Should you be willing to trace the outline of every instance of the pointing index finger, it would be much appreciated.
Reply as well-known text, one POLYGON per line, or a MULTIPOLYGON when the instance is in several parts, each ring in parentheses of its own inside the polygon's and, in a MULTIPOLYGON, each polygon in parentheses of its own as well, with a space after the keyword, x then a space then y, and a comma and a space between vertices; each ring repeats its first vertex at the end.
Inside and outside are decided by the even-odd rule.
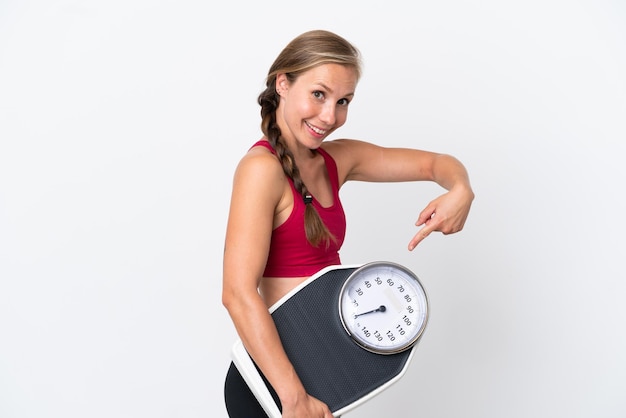
POLYGON ((410 242, 408 247, 409 251, 411 251, 423 240, 432 232, 429 227, 430 226, 425 226, 416 234, 410 242))

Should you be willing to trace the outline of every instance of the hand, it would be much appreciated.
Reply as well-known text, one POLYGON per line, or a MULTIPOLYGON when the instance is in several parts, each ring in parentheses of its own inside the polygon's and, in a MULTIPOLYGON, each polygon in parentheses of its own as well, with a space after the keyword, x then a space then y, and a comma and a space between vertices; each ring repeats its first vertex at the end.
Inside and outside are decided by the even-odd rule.
POLYGON ((292 405, 283 405, 282 418, 333 418, 333 416, 327 405, 314 397, 307 394, 306 397, 292 405))
POLYGON ((425 209, 421 212, 415 225, 418 226, 423 226, 409 243, 408 248, 410 252, 424 239, 434 231, 439 231, 446 235, 458 232, 462 230, 468 215, 474 196, 474 194, 470 188, 454 188, 429 203, 425 209))

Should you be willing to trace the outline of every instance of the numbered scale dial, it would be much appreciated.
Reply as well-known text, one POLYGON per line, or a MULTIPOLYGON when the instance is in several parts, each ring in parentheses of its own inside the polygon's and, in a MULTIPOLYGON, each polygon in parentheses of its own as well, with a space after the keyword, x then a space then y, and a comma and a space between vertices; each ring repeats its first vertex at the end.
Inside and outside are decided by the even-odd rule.
POLYGON ((346 331, 355 342, 368 351, 380 354, 392 354, 401 352, 413 346, 423 333, 428 319, 428 302, 426 294, 419 280, 411 271, 400 265, 389 262, 373 262, 359 267, 345 281, 339 295, 339 310, 342 324, 346 331))

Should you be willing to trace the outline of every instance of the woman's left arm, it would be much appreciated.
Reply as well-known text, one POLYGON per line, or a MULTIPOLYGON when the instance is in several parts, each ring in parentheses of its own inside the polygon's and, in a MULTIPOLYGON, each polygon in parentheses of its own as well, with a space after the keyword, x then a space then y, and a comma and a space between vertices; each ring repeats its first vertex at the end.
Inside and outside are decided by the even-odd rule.
POLYGON ((413 250, 422 240, 435 231, 450 234, 461 231, 467 218, 474 196, 467 171, 463 164, 453 156, 426 151, 406 148, 385 148, 364 141, 343 139, 326 142, 323 147, 332 154, 337 162, 340 184, 349 181, 390 182, 421 181, 433 181, 448 191, 431 201, 421 212, 415 224, 422 227, 409 243, 408 249, 413 250))

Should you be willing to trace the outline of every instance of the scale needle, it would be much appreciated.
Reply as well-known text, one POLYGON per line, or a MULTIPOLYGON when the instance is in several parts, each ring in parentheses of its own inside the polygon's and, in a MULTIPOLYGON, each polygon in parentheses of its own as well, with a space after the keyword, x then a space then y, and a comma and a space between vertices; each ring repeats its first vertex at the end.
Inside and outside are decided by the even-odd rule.
POLYGON ((353 315, 355 319, 360 316, 363 315, 376 312, 384 312, 386 311, 386 307, 383 305, 381 305, 381 306, 375 309, 365 312, 353 315))

